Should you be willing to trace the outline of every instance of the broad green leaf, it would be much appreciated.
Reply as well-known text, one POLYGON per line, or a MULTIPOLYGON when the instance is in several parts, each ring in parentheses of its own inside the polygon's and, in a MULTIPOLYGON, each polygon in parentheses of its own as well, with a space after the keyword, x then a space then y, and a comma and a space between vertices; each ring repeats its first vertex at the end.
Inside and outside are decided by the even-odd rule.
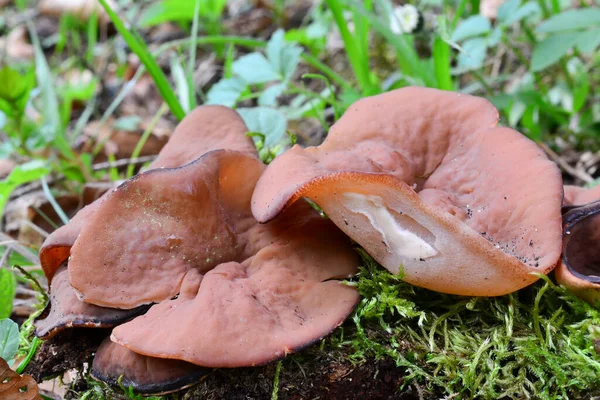
POLYGON ((487 46, 485 38, 473 38, 475 39, 470 39, 464 42, 462 46, 463 51, 458 56, 458 69, 463 71, 480 68, 483 64, 485 57, 487 46))
POLYGON ((521 5, 521 0, 510 0, 502 4, 498 11, 498 21, 503 25, 507 26, 533 15, 542 14, 538 3, 531 1, 524 3, 526 4, 521 5))
POLYGON ((19 332, 18 325, 13 321, 9 319, 0 319, 0 358, 2 358, 11 365, 13 359, 17 353, 18 349, 19 339, 19 332))
POLYGON ((207 94, 207 99, 206 104, 211 104, 222 105, 230 107, 234 107, 238 99, 247 87, 247 85, 241 78, 236 77, 219 80, 219 82, 212 86, 207 94))
POLYGON ((16 279, 13 273, 9 270, 5 268, 0 268, 0 319, 11 317, 10 316, 12 309, 12 305, 15 294, 16 288, 16 279))
POLYGON ((11 193, 15 188, 22 184, 36 180, 49 173, 49 169, 43 160, 34 160, 15 167, 12 171, 4 180, 0 181, 0 215, 1 215, 3 208, 11 193))
POLYGON ((258 84, 277 80, 280 78, 279 75, 270 62, 262 54, 254 52, 244 56, 233 62, 232 66, 232 70, 234 74, 240 77, 249 84, 258 84))
POLYGON ((287 121, 284 115, 276 109, 265 107, 256 107, 252 108, 242 108, 236 109, 244 120, 250 132, 261 132, 265 137, 265 146, 268 147, 278 144, 284 136, 287 126, 287 121))
POLYGON ((579 30, 591 27, 600 27, 600 8, 583 8, 581 9, 571 9, 550 18, 543 23, 537 28, 537 32, 542 33, 552 33, 573 30, 579 30))
POLYGON ((594 29, 588 30, 579 34, 575 46, 583 53, 588 54, 592 54, 600 45, 600 27, 594 29))
POLYGON ((275 106, 277 98, 282 94, 286 87, 286 85, 281 83, 282 84, 276 84, 271 86, 265 90, 261 94, 258 99, 258 106, 275 106))
POLYGON ((468 38, 482 35, 490 32, 491 28, 491 23, 487 18, 480 15, 475 15, 466 19, 460 23, 454 31, 451 38, 455 42, 461 41, 468 38))
POLYGON ((286 81, 290 79, 295 71, 302 53, 302 48, 294 44, 285 42, 283 30, 279 29, 272 36, 267 44, 266 51, 267 57, 273 68, 280 76, 282 80, 286 81))
POLYGON ((153 26, 170 21, 191 21, 193 17, 193 12, 190 11, 194 9, 194 0, 183 0, 171 1, 167 0, 153 3, 147 8, 143 12, 140 17, 140 26, 145 27, 153 26))
POLYGON ((537 43, 533 51, 531 63, 531 68, 534 72, 542 70, 552 65, 560 60, 574 45, 577 41, 579 35, 576 33, 562 33, 560 34, 552 35, 537 43))

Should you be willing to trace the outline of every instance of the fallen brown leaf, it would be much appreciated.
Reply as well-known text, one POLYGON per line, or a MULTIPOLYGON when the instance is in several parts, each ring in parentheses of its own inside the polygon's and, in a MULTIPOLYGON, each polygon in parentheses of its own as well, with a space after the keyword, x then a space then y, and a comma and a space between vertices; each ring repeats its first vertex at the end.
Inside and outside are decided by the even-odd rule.
MULTIPOLYGON (((93 13, 97 13, 99 20, 102 24, 106 24, 111 21, 108 16, 97 0, 42 0, 39 5, 39 10, 42 15, 59 16, 66 14, 70 14, 78 18, 83 21, 87 21, 93 13)), ((112 0, 107 0, 107 2, 111 8, 115 9, 115 4, 112 0)))
POLYGON ((0 358, 0 398, 4 400, 37 400, 42 398, 39 394, 39 390, 36 381, 31 376, 27 375, 22 376, 11 370, 7 363, 4 359, 0 358))

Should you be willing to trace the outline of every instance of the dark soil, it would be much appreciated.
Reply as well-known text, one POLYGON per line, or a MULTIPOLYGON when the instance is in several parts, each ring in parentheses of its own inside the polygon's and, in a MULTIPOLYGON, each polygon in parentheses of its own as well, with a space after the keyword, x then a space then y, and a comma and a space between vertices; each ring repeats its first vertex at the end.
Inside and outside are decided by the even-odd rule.
MULTIPOLYGON (((372 360, 359 364, 352 364, 342 349, 329 350, 323 349, 317 344, 283 360, 280 372, 278 398, 282 400, 318 399, 327 400, 365 399, 380 400, 388 399, 409 400, 424 398, 412 385, 401 390, 405 373, 391 361, 378 361, 372 360)), ((189 400, 194 399, 216 400, 220 399, 235 400, 254 400, 271 399, 276 369, 276 362, 268 365, 254 368, 222 369, 215 370, 197 385, 172 398, 189 400)), ((84 363, 90 365, 95 350, 102 340, 109 334, 109 330, 77 329, 62 333, 43 343, 35 357, 24 372, 30 374, 38 381, 59 375, 74 368, 82 370, 84 363)), ((80 393, 86 390, 88 384, 85 379, 79 379, 73 389, 80 393)), ((118 388, 106 397, 112 399, 126 398, 121 395, 122 391, 118 388)), ((73 392, 74 398, 79 398, 73 392)))

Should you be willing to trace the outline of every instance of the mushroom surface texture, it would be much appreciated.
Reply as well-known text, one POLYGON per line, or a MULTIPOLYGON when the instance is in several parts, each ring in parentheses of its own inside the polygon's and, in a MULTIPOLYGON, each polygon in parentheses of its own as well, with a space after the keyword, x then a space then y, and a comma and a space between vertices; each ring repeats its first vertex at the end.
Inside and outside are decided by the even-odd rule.
POLYGON ((537 280, 533 272, 546 274, 553 269, 560 255, 562 237, 561 230, 562 179, 558 169, 533 142, 514 130, 497 127, 498 111, 484 99, 463 94, 416 87, 408 87, 356 101, 332 127, 325 142, 317 147, 302 148, 296 145, 271 163, 257 184, 252 200, 253 215, 261 223, 267 223, 302 197, 309 198, 322 208, 332 221, 392 273, 402 273, 407 282, 430 289, 451 294, 483 296, 501 295, 515 291, 537 280))
POLYGON ((600 306, 600 186, 588 189, 571 186, 565 186, 565 208, 567 212, 563 215, 564 234, 562 259, 556 269, 555 274, 557 281, 579 297, 593 304, 600 306))

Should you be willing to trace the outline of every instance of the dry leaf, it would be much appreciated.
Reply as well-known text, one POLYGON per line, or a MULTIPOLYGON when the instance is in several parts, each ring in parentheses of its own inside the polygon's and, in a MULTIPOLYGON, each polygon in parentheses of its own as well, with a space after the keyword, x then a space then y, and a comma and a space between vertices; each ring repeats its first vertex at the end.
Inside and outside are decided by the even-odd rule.
MULTIPOLYGON (((39 5, 39 10, 42 15, 47 15, 59 17, 64 14, 70 14, 86 22, 94 12, 99 15, 99 21, 103 24, 110 22, 110 19, 100 4, 97 0, 42 0, 39 5)), ((112 0, 107 0, 107 2, 112 9, 115 9, 115 4, 112 0)))
POLYGON ((0 398, 4 400, 37 400, 42 398, 39 394, 39 390, 36 381, 31 376, 27 375, 20 376, 17 372, 12 371, 4 359, 0 358, 0 398))
POLYGON ((5 37, 0 37, 0 53, 5 51, 8 58, 15 61, 28 61, 33 59, 34 51, 33 46, 29 43, 27 31, 24 25, 20 25, 11 30, 9 34, 5 37))

